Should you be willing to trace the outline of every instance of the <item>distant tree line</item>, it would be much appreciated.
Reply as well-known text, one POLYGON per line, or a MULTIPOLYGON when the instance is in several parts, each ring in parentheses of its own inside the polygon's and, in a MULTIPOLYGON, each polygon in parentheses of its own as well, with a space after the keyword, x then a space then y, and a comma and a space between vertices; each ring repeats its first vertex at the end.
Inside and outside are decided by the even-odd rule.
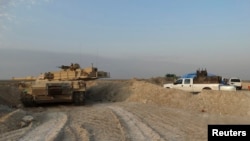
POLYGON ((170 81, 174 81, 180 77, 175 74, 167 73, 165 76, 166 80, 170 81))
POLYGON ((170 78, 177 78, 176 74, 169 74, 169 73, 165 75, 165 77, 170 78))

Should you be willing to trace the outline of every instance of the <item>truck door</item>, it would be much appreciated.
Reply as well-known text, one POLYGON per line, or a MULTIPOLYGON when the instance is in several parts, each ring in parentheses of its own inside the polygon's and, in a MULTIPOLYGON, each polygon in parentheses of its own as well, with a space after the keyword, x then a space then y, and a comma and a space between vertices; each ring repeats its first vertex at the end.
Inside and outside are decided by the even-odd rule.
POLYGON ((192 91, 193 87, 192 89, 192 83, 191 79, 187 78, 183 80, 182 89, 186 91, 192 91))
POLYGON ((183 83, 183 79, 179 79, 174 83, 173 88, 180 89, 182 89, 183 83))

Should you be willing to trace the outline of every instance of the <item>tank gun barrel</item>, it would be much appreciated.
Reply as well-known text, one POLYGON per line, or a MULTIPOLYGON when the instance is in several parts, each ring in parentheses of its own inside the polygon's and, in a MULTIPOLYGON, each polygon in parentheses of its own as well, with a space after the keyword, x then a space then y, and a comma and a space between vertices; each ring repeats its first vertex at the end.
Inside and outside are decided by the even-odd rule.
POLYGON ((26 76, 28 77, 12 77, 12 80, 25 81, 32 81, 36 80, 36 77, 30 76, 26 76))
POLYGON ((97 73, 97 77, 100 78, 110 78, 110 73, 108 72, 102 71, 98 71, 97 73))
POLYGON ((60 65, 62 66, 58 66, 58 68, 65 69, 69 69, 70 67, 71 66, 60 65))
POLYGON ((57 68, 60 68, 64 70, 68 70, 69 69, 73 70, 80 69, 80 65, 77 63, 73 64, 72 62, 70 66, 68 66, 62 65, 57 68))

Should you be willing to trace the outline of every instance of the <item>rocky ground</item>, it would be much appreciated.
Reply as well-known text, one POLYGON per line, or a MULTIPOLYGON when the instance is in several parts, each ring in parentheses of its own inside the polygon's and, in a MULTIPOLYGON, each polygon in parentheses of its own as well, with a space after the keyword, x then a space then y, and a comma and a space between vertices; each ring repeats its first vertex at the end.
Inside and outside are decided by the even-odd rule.
POLYGON ((0 141, 13 140, 54 141, 58 140, 67 141, 71 140, 80 141, 146 141, 162 141, 166 140, 179 141, 207 141, 207 124, 250 124, 250 91, 246 88, 250 83, 244 83, 244 90, 234 92, 222 91, 204 91, 198 94, 194 94, 179 90, 169 89, 165 89, 161 86, 165 81, 158 79, 143 80, 139 79, 131 79, 129 80, 98 80, 88 82, 88 91, 86 104, 82 106, 77 106, 65 103, 42 105, 30 108, 23 107, 19 100, 18 90, 15 83, 1 83, 0 90, 0 141))

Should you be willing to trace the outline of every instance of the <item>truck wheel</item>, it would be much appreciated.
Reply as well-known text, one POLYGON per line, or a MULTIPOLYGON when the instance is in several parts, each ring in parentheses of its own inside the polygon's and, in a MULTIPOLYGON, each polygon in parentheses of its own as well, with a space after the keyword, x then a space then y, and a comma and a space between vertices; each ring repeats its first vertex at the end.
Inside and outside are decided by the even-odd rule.
POLYGON ((35 106, 35 101, 34 103, 33 96, 31 95, 26 93, 22 93, 21 96, 21 101, 25 107, 31 107, 35 106))
POLYGON ((236 90, 241 90, 243 88, 241 87, 236 87, 236 90))
POLYGON ((204 87, 206 88, 203 88, 203 90, 210 90, 212 89, 208 87, 204 87))
POLYGON ((85 100, 85 96, 84 92, 74 92, 73 95, 73 103, 76 105, 83 105, 85 100))

